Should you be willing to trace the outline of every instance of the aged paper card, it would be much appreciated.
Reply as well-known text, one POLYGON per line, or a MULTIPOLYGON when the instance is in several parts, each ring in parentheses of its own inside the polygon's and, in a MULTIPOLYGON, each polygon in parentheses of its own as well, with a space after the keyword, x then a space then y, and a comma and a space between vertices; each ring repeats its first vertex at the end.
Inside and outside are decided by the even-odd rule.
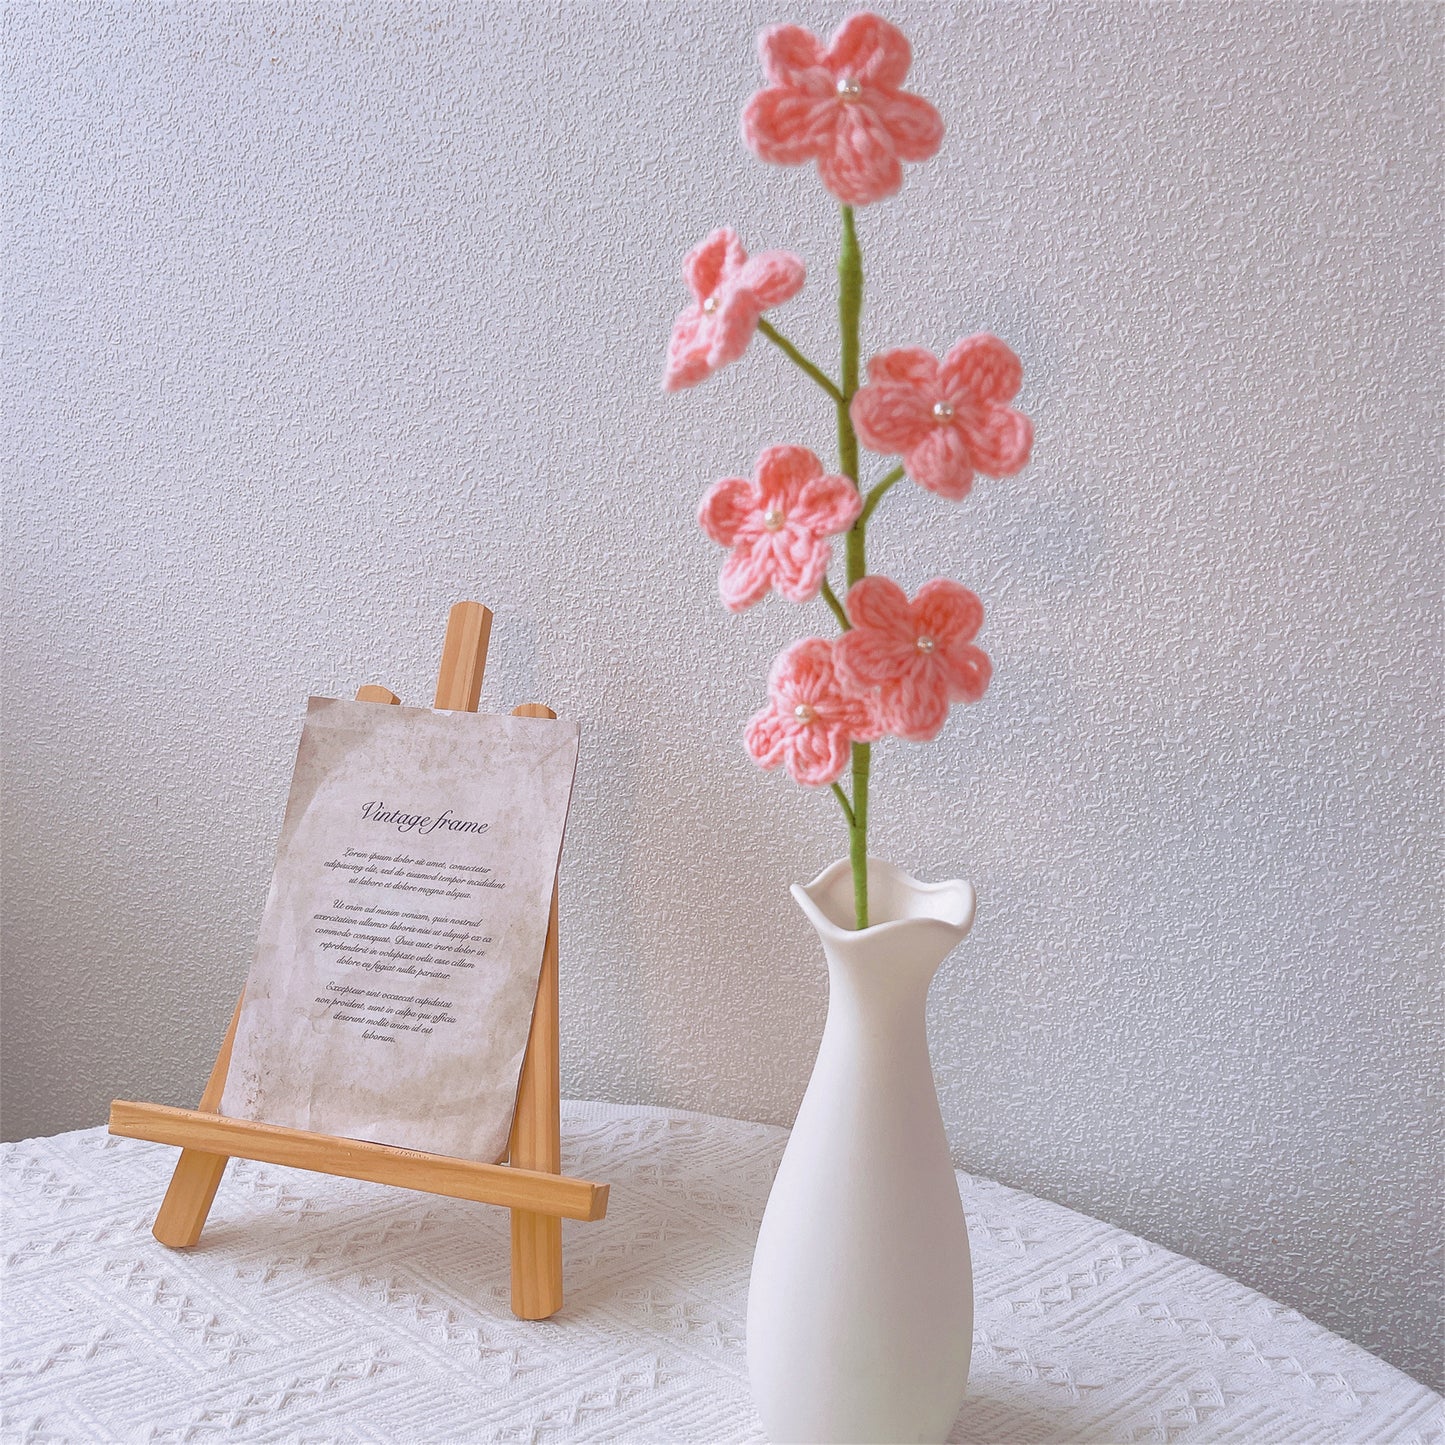
POLYGON ((579 727, 574 723, 311 698, 299 748, 272 878, 220 1110, 226 1115, 488 1162, 498 1161, 506 1147, 536 992, 555 876, 576 765, 579 727))

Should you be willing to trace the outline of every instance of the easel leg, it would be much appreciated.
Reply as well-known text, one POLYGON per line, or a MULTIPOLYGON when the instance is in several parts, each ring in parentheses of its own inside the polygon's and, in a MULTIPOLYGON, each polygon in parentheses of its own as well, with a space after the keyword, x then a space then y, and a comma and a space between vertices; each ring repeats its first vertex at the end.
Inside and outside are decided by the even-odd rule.
MULTIPOLYGON (((228 1160, 226 1156, 183 1148, 152 1230, 158 1242, 173 1248, 187 1248, 198 1242, 228 1160)), ((201 1112, 214 1112, 218 1110, 226 1078, 244 994, 237 1004, 199 1105, 201 1112)))
MULTIPOLYGON (((558 906, 555 886, 539 981, 536 1005, 520 1082, 510 1148, 510 1163, 515 1167, 561 1173, 558 958, 558 906)), ((556 1313, 563 1303, 561 1219, 513 1209, 511 1219, 512 1311, 520 1319, 542 1319, 556 1313)))
POLYGON ((512 1281, 512 1311, 517 1318, 530 1320, 550 1317, 560 1309, 563 1302, 561 1218, 513 1210, 511 1214, 512 1281))
POLYGON ((192 1149, 183 1149, 152 1230, 157 1241, 172 1248, 188 1248, 198 1242, 228 1160, 225 1155, 215 1155, 192 1149))

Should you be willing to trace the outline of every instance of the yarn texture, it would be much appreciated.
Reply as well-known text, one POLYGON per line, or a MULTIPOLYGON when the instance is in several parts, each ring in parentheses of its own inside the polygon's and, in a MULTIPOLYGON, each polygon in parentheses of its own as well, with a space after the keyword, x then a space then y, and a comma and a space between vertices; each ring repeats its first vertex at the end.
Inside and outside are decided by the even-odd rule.
POLYGON ((763 161, 790 166, 816 160, 823 185, 845 205, 864 206, 896 193, 903 182, 902 162, 923 162, 938 151, 944 133, 941 117, 929 102, 900 88, 911 63, 911 46, 900 30, 877 15, 865 11, 845 19, 826 47, 812 32, 795 25, 772 26, 760 33, 759 52, 768 87, 753 94, 740 121, 745 142, 763 161))
POLYGON ((770 446, 758 456, 752 480, 732 476, 713 483, 699 503, 698 524, 711 539, 729 550, 718 579, 724 606, 742 612, 772 593, 797 604, 820 598, 843 633, 834 643, 808 636, 776 657, 769 678, 769 703, 745 728, 746 749, 762 769, 781 768, 807 787, 829 786, 846 823, 856 929, 870 927, 868 843, 874 743, 886 732, 914 742, 935 739, 955 703, 980 699, 991 680, 991 661, 973 642, 984 617, 979 598, 959 584, 935 578, 910 599, 897 583, 868 571, 869 527, 889 493, 907 476, 951 501, 966 497, 976 474, 1011 476, 1029 460, 1033 424, 1010 405, 1021 385, 1022 364, 1002 340, 983 333, 961 339, 941 360, 918 346, 882 351, 862 370, 863 257, 855 209, 896 193, 906 164, 926 160, 940 147, 944 126, 932 104, 902 88, 912 62, 911 46, 900 30, 873 12, 845 18, 826 43, 800 25, 780 24, 761 31, 757 46, 767 84, 749 98, 739 119, 744 142, 764 161, 786 166, 815 162, 821 183, 840 203, 836 306, 839 345, 836 371, 816 363, 762 312, 796 294, 805 281, 803 263, 789 252, 771 251, 750 260, 732 229, 718 229, 688 255, 684 269, 693 302, 676 318, 668 349, 664 389, 688 388, 741 355, 757 331, 811 381, 838 442, 833 471, 803 446, 770 446), (838 535, 846 602, 827 574, 838 535), (859 446, 899 459, 877 475, 859 446))
POLYGON ((769 679, 769 706, 752 718, 745 731, 745 743, 755 762, 765 770, 784 765, 792 778, 802 786, 817 787, 834 783, 848 766, 853 742, 870 742, 881 736, 882 728, 875 696, 853 690, 842 679, 836 666, 835 643, 811 636, 793 644, 776 658, 769 679))
POLYGON ((939 578, 922 585, 911 603, 900 586, 887 577, 874 574, 859 581, 847 594, 846 608, 853 627, 835 642, 835 663, 844 687, 860 692, 876 688, 880 723, 884 730, 908 741, 931 742, 941 731, 953 702, 976 702, 987 689, 993 667, 987 655, 972 643, 983 622, 983 607, 977 596, 959 583, 939 578))
POLYGON ((871 451, 901 455, 909 476, 926 488, 950 500, 962 500, 970 490, 976 472, 995 477, 1014 475, 1029 461, 1033 432, 1029 418, 1009 405, 1021 386, 1022 366, 1016 354, 996 336, 982 332, 959 341, 940 362, 924 348, 908 347, 885 351, 868 362, 869 381, 853 397, 850 414, 860 442, 871 451))
POLYGON ((714 231, 687 255, 682 269, 694 300, 676 317, 668 348, 663 390, 674 391, 694 386, 717 370, 743 356, 764 311, 795 296, 805 283, 805 265, 799 257, 786 251, 768 251, 749 258, 734 230, 725 226, 714 231))
POLYGON ((732 611, 742 611, 760 601, 771 588, 793 603, 807 602, 817 596, 830 559, 828 537, 848 530, 861 511, 862 500, 849 478, 825 474, 823 464, 813 452, 801 446, 777 445, 763 450, 755 465, 755 481, 732 476, 719 481, 703 496, 698 515, 700 525, 711 539, 732 550, 720 573, 719 588, 723 602, 732 611))

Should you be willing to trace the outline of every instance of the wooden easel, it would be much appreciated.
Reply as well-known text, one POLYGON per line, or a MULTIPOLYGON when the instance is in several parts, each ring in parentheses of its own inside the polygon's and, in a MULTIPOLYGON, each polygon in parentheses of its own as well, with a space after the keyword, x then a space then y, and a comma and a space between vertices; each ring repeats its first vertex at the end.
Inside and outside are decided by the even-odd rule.
MULTIPOLYGON (((505 1164, 489 1164, 226 1117, 218 1113, 241 1009, 239 1000, 196 1111, 118 1099, 111 1104, 109 1133, 182 1147, 182 1152, 152 1230, 156 1238, 168 1247, 183 1248, 197 1244, 228 1159, 239 1157, 503 1206, 511 1211, 512 1310, 520 1319, 544 1319, 562 1305, 561 1219, 598 1220, 605 1216, 609 1187, 561 1175, 557 893, 555 883, 537 993, 505 1164)), ((435 709, 477 711, 492 619, 490 610, 467 600, 451 607, 434 704, 435 709)), ((386 688, 370 684, 358 690, 357 700, 396 705, 401 700, 386 688)), ((539 703, 514 708, 514 716, 555 718, 556 714, 539 703)))

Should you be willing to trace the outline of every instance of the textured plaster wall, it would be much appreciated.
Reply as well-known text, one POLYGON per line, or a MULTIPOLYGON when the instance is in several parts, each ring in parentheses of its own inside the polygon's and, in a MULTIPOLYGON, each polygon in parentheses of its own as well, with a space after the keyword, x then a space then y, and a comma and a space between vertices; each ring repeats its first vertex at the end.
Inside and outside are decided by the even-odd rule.
MULTIPOLYGON (((473 595, 497 609, 486 702, 539 698, 584 721, 584 752, 564 872, 564 1054, 567 1091, 787 1122, 803 1091, 826 1004, 817 947, 784 891, 843 851, 834 803, 755 772, 738 741, 775 649, 827 617, 772 602, 737 620, 715 601, 716 554, 692 523, 699 492, 776 440, 831 447, 831 420, 808 383, 762 347, 699 392, 665 399, 656 387, 684 250, 717 222, 808 257, 814 281, 777 319, 811 352, 828 346, 836 214, 809 172, 765 169, 736 140, 736 112, 756 83, 753 30, 783 17, 830 29, 839 8, 711 4, 8 5, 4 12, 8 491, 3 1104, 9 1137, 98 1123, 111 1095, 193 1100, 248 963, 304 697, 378 680, 427 701, 446 604, 473 595)), ((911 586, 943 572, 983 595, 996 683, 934 746, 877 749, 876 851, 925 876, 971 876, 982 898, 978 928, 935 985, 930 1037, 956 1160, 1190 1252, 1439 1382, 1437 839, 1439 790, 1428 768, 1436 703, 1439 126, 1440 9, 1431 5, 1057 4, 891 4, 916 44, 915 82, 947 119, 945 152, 860 220, 870 279, 865 345, 948 343, 989 327, 1021 351, 1038 442, 1031 469, 956 506, 900 486, 880 515, 873 561, 911 586)))

